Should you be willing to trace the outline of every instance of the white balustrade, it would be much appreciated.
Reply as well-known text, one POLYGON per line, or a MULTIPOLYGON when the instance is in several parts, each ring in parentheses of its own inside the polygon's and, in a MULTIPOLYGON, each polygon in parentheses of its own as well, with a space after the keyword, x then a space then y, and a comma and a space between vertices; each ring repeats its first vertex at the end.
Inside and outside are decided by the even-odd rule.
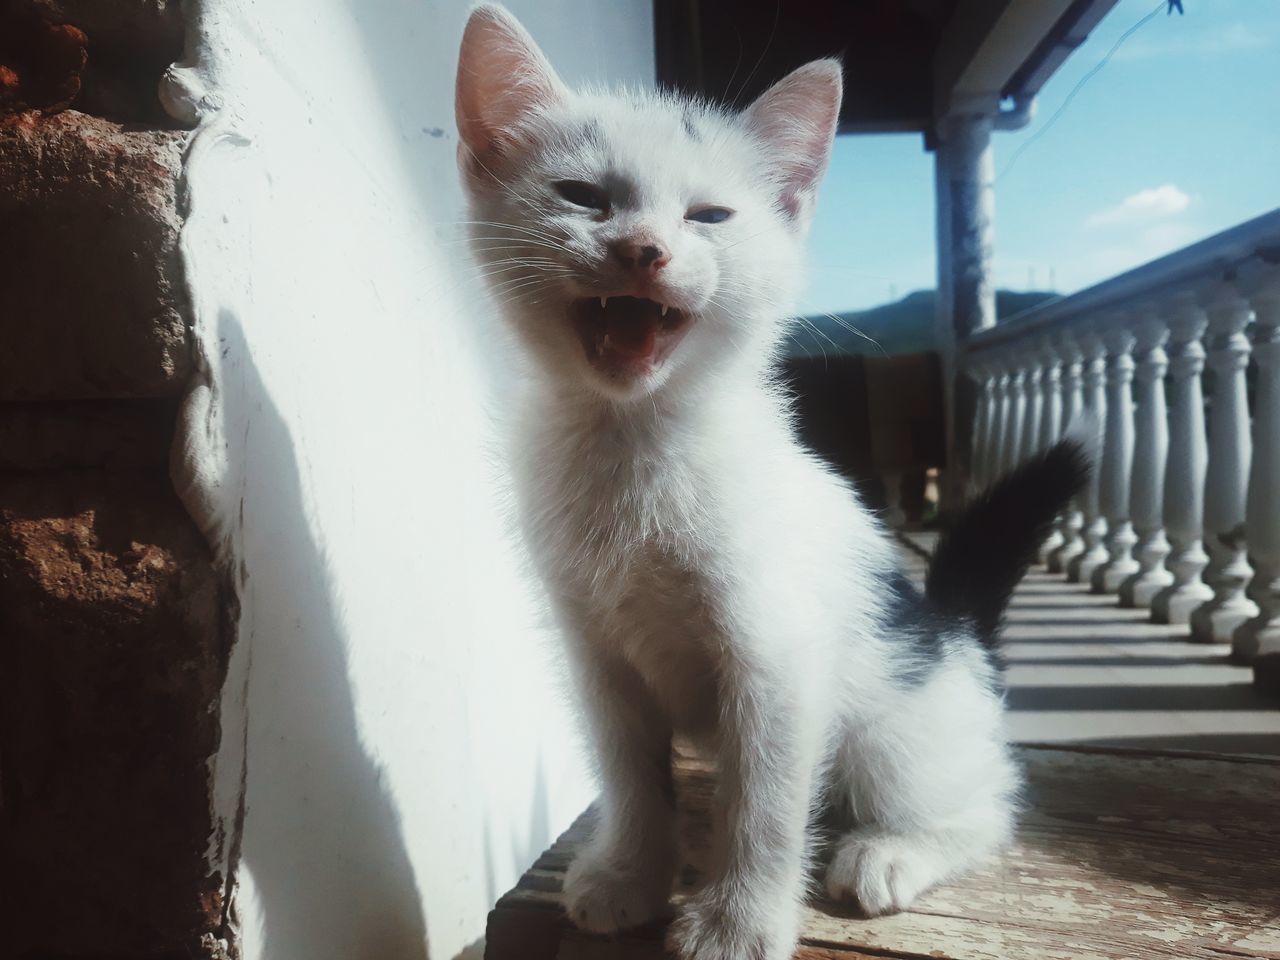
POLYGON ((1254 663, 1259 683, 1280 683, 1280 263, 1280 209, 1083 291, 1047 302, 967 339, 965 365, 979 387, 974 434, 973 479, 983 486, 1057 440, 1076 420, 1106 426, 1087 487, 1058 519, 1039 556, 1049 569, 1101 592, 1118 592, 1120 605, 1150 608, 1153 622, 1190 626, 1194 639, 1231 644, 1234 659, 1254 663), (1257 374, 1254 410, 1249 409, 1246 373, 1252 348, 1257 374))
POLYGON ((1107 560, 1093 570, 1090 581, 1093 592, 1108 593, 1117 591, 1123 582, 1138 571, 1138 562, 1132 557, 1136 539, 1130 517, 1130 491, 1134 449, 1134 414, 1132 394, 1134 363, 1132 356, 1135 338, 1124 318, 1114 317, 1107 322, 1103 340, 1107 348, 1106 375, 1106 409, 1103 460, 1100 472, 1099 503, 1107 524, 1107 560))
POLYGON ((1255 315, 1252 353, 1257 365, 1257 376, 1253 430, 1253 449, 1246 514, 1249 554, 1255 568, 1249 595, 1259 608, 1259 614, 1236 629, 1233 639, 1233 658, 1246 662, 1262 657, 1280 657, 1280 268, 1272 267, 1268 272, 1267 283, 1250 299, 1255 315))
POLYGON ((1164 566, 1171 547, 1164 532, 1163 511, 1163 492, 1169 445, 1168 415, 1164 382, 1168 367, 1168 358, 1164 349, 1169 333, 1165 318, 1154 308, 1143 316, 1135 328, 1136 344, 1134 431, 1135 443, 1130 501, 1130 515, 1137 538, 1136 552, 1140 569, 1120 586, 1120 606, 1148 608, 1155 595, 1173 582, 1173 576, 1164 566))
POLYGON ((1151 605, 1153 622, 1186 625, 1193 611, 1213 595, 1200 576, 1209 560, 1202 543, 1205 474, 1208 460, 1202 380, 1206 354, 1201 339, 1207 327, 1207 316, 1193 294, 1185 293, 1176 299, 1169 316, 1169 374, 1170 436, 1164 491, 1164 525, 1171 547, 1167 566, 1173 576, 1173 583, 1156 594, 1151 605))
POLYGON ((1209 563, 1203 576, 1215 594, 1191 614, 1192 639, 1202 642, 1230 642, 1236 628, 1259 613, 1257 607, 1244 592, 1253 574, 1248 562, 1244 525, 1251 445, 1247 406, 1246 375, 1250 346, 1243 332, 1252 316, 1249 302, 1232 287, 1222 288, 1209 310, 1207 362, 1215 377, 1209 408, 1209 461, 1206 479, 1204 522, 1209 563))

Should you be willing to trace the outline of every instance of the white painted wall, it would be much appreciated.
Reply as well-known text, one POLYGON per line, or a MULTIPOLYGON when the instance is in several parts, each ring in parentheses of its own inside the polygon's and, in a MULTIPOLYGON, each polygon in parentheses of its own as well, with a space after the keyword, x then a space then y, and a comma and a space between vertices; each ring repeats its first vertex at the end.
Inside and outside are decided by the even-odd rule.
MULTIPOLYGON (((461 198, 454 166, 453 71, 467 0, 206 0, 193 22, 200 49, 165 91, 176 106, 205 94, 187 171, 191 211, 183 241, 197 331, 208 355, 209 383, 193 395, 184 423, 187 456, 175 478, 238 572, 242 605, 224 705, 224 740, 213 774, 228 838, 210 844, 215 861, 232 857, 236 807, 244 799, 237 908, 247 960, 450 959, 481 935, 488 908, 592 795, 557 672, 556 637, 541 624, 536 590, 521 572, 519 550, 501 515, 503 469, 490 416, 503 382, 486 306, 460 264, 461 198)), ((511 3, 569 80, 653 82, 652 24, 648 0, 517 0, 511 3)))

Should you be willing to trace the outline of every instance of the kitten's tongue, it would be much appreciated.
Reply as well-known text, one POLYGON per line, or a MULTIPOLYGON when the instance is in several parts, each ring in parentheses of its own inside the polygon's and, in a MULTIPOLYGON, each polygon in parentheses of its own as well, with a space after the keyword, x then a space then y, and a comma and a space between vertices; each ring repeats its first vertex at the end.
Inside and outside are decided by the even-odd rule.
POLYGON ((598 298, 584 298, 575 305, 572 317, 589 362, 613 375, 633 375, 650 370, 662 362, 683 336, 689 324, 689 317, 680 309, 664 307, 653 300, 629 296, 614 296, 602 301, 598 298))
POLYGON ((629 359, 640 359, 650 356, 655 352, 660 318, 657 305, 649 301, 632 298, 614 298, 606 306, 603 312, 605 338, 603 347, 629 359))

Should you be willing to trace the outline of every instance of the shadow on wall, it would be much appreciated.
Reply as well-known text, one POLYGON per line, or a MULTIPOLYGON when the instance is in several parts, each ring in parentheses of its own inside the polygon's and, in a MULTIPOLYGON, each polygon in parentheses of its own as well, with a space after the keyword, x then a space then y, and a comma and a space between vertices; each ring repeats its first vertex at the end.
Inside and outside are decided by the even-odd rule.
POLYGON ((326 558, 311 534, 293 442, 284 420, 273 405, 248 350, 237 318, 225 310, 219 317, 226 423, 244 429, 232 458, 252 467, 240 484, 239 556, 253 575, 243 587, 241 629, 253 631, 238 641, 247 647, 246 766, 252 773, 248 780, 240 862, 256 895, 257 915, 239 918, 261 943, 260 955, 281 960, 331 958, 358 960, 427 960, 425 919, 399 819, 378 768, 358 737, 350 674, 326 558), (249 489, 256 484, 270 484, 270 491, 249 489))
MULTIPOLYGON (((463 237, 466 216, 455 159, 456 137, 453 99, 457 49, 472 0, 452 0, 416 8, 402 16, 389 16, 364 0, 348 0, 348 9, 372 79, 379 92, 378 104, 390 119, 389 126, 406 129, 398 145, 399 159, 418 192, 416 202, 429 233, 438 228, 447 236, 463 237), (405 122, 415 116, 422 124, 405 122), (447 22, 457 29, 441 29, 447 22)), ((527 796, 520 780, 488 767, 481 774, 475 794, 466 801, 482 811, 477 822, 483 864, 479 870, 490 907, 554 839, 558 821, 554 812, 543 753, 538 749, 527 796), (521 802, 512 804, 513 790, 521 802)), ((540 0, 506 0, 506 4, 548 47, 559 69, 579 70, 588 76, 616 74, 629 80, 641 63, 651 77, 651 54, 643 54, 644 44, 628 43, 606 55, 595 52, 564 58, 555 56, 555 44, 577 51, 581 35, 603 35, 606 31, 653 30, 648 4, 631 5, 631 0, 592 0, 546 5, 540 0)), ((457 242, 447 245, 444 254, 450 269, 472 277, 476 269, 457 242)), ((483 324, 469 323, 462 331, 490 361, 493 344, 485 340, 483 324)), ((466 294, 474 305, 489 308, 476 286, 466 294)), ((504 734, 496 729, 476 742, 501 743, 504 734)), ((537 709, 536 700, 521 701, 521 709, 537 709)), ((473 868, 471 864, 455 864, 459 875, 473 868)), ((479 673, 492 679, 493 669, 486 664, 479 673)), ((459 958, 470 956, 474 945, 463 950, 459 958)), ((422 883, 429 897, 431 882, 422 883)), ((565 730, 565 736, 577 736, 577 731, 565 730)), ((505 474, 505 464, 494 469, 505 474)))

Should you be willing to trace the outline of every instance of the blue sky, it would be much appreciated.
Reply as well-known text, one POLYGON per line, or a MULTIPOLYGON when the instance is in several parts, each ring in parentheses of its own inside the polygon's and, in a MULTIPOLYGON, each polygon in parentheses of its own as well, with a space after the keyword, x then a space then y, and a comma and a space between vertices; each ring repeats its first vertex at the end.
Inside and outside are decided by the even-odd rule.
MULTIPOLYGON (((1052 269, 1055 290, 1072 292, 1280 206, 1280 0, 1184 0, 1185 16, 1159 14, 1137 31, 1079 92, 1053 126, 1008 166, 1015 149, 1044 126, 1083 75, 1098 64, 1122 33, 1156 7, 1154 0, 1121 0, 1041 92, 1036 119, 1021 131, 995 134, 997 284, 1011 289, 1048 288, 1052 269)), ((865 308, 934 284, 933 160, 918 135, 840 136, 822 194, 811 240, 811 279, 801 312, 816 313, 865 308)))

